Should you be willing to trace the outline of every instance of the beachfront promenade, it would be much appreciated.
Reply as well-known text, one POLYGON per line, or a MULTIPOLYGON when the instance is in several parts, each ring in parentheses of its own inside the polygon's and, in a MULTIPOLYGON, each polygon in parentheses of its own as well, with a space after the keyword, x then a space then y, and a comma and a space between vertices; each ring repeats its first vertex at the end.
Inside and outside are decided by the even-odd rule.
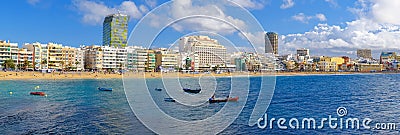
MULTIPOLYGON (((274 72, 270 73, 250 72, 245 72, 223 73, 219 74, 213 73, 200 73, 196 74, 190 73, 183 73, 173 72, 169 73, 151 72, 128 72, 123 74, 113 73, 91 72, 65 72, 43 73, 30 71, 20 72, 9 71, 5 72, 0 72, 0 80, 23 80, 40 79, 45 80, 80 79, 122 79, 123 77, 128 78, 151 78, 174 77, 191 77, 212 76, 216 77, 247 76, 255 76, 270 75, 285 76, 308 75, 319 75, 330 74, 335 75, 335 74, 339 75, 350 74, 379 74, 382 72, 374 73, 348 72, 274 72)), ((392 73, 394 72, 389 72, 392 73)))

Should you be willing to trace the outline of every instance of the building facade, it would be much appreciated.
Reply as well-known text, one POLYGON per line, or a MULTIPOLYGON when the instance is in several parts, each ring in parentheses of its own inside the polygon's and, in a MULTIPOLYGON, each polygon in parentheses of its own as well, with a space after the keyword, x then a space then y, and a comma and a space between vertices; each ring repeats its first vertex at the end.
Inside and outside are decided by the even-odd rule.
POLYGON ((103 65, 103 52, 100 46, 93 45, 91 46, 80 47, 85 51, 85 56, 84 58, 85 64, 84 68, 88 70, 93 70, 93 71, 97 70, 101 70, 103 65))
POLYGON ((219 44, 218 41, 207 36, 188 36, 180 39, 179 43, 180 45, 181 53, 185 53, 183 54, 187 56, 182 56, 181 58, 191 57, 193 65, 198 65, 199 69, 198 67, 192 70, 200 70, 199 68, 203 69, 205 69, 219 65, 219 66, 227 64, 226 59, 227 55, 226 54, 226 48, 222 45, 219 44))
POLYGON ((265 52, 268 53, 272 53, 276 55, 278 55, 278 34, 274 32, 267 32, 265 35, 265 52), (272 51, 272 52, 269 51, 269 47, 270 49, 269 45, 271 45, 272 51))
POLYGON ((18 63, 18 43, 11 43, 8 41, 4 41, 0 40, 0 68, 6 68, 3 65, 3 63, 7 60, 12 59, 15 64, 18 63))
POLYGON ((371 49, 357 49, 357 57, 359 58, 372 59, 372 53, 371 49))
POLYGON ((122 14, 118 13, 119 14, 112 14, 105 17, 103 24, 103 46, 118 47, 126 47, 127 45, 128 28, 128 24, 129 16, 127 15, 122 14))
POLYGON ((178 67, 178 52, 172 51, 173 50, 163 49, 159 49, 157 50, 156 51, 156 71, 165 72, 171 72, 175 71, 178 67))

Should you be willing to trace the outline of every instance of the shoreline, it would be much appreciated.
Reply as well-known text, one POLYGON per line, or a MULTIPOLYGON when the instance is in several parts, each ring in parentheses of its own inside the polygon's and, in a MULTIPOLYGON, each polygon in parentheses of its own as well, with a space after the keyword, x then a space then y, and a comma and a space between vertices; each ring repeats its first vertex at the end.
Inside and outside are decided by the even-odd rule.
POLYGON ((119 74, 100 73, 86 72, 71 72, 59 73, 61 72, 53 73, 43 73, 30 71, 26 72, 20 72, 9 71, 5 72, 0 72, 0 80, 59 80, 82 79, 111 79, 134 78, 175 78, 179 77, 181 78, 204 77, 241 77, 272 76, 303 76, 326 75, 363 75, 386 74, 399 74, 396 72, 378 72, 374 73, 352 72, 280 72, 264 73, 256 72, 258 73, 250 72, 246 72, 224 73, 219 74, 211 73, 206 74, 202 73, 198 74, 184 73, 173 72, 173 73, 148 72, 140 72, 142 73, 134 72, 130 72, 123 75, 119 74))

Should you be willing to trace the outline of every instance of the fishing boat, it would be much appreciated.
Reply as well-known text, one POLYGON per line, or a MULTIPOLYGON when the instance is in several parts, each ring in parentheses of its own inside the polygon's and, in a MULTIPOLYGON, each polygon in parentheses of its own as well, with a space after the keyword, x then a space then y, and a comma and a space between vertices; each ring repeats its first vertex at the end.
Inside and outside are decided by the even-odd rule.
POLYGON ((46 95, 45 92, 30 92, 30 95, 34 95, 45 96, 46 95))
POLYGON ((156 91, 162 91, 162 88, 155 88, 156 91))
POLYGON ((237 102, 239 99, 238 95, 237 97, 231 98, 223 98, 225 99, 219 98, 209 98, 209 103, 213 103, 226 102, 237 102))
POLYGON ((98 87, 98 90, 103 91, 112 91, 112 88, 110 88, 98 87))
POLYGON ((176 101, 172 98, 164 98, 164 101, 169 102, 174 102, 176 101))
POLYGON ((183 88, 184 91, 190 93, 198 93, 202 90, 200 88, 192 90, 193 89, 187 88, 183 88))

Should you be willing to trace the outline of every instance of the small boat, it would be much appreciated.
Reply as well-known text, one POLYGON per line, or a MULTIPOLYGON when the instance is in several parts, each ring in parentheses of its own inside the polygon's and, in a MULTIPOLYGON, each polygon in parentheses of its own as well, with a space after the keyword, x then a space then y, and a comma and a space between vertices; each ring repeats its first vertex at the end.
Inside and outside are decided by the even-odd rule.
POLYGON ((162 88, 155 88, 156 91, 162 91, 162 88))
POLYGON ((200 88, 192 90, 193 89, 187 88, 183 88, 184 91, 190 93, 198 93, 202 90, 200 88))
POLYGON ((108 88, 98 87, 98 90, 103 91, 112 91, 112 88, 108 88))
POLYGON ((164 101, 169 102, 174 102, 176 101, 172 98, 164 98, 164 101))
POLYGON ((218 99, 216 98, 212 99, 214 98, 209 98, 209 103, 213 103, 226 102, 235 102, 239 100, 239 99, 238 95, 237 97, 232 98, 218 99))
POLYGON ((37 95, 42 96, 46 96, 45 92, 30 92, 30 95, 37 95))

